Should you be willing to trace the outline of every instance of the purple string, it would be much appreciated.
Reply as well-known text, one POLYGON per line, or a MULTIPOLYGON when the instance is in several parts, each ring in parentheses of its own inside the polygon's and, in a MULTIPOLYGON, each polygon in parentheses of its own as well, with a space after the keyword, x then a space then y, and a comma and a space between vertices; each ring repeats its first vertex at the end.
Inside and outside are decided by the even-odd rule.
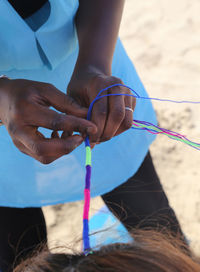
POLYGON ((86 174, 85 185, 85 189, 90 189, 90 185, 91 175, 91 167, 92 166, 88 165, 86 167, 86 174))

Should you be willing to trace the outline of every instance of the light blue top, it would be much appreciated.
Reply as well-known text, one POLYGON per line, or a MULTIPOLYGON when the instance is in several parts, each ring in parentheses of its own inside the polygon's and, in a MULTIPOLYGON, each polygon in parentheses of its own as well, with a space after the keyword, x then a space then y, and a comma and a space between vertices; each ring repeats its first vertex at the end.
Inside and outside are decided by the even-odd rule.
MULTIPOLYGON (((69 82, 78 53, 78 46, 76 33, 73 20, 78 7, 78 0, 51 0, 39 11, 25 21, 16 12, 7 0, 0 0, 0 74, 5 74, 12 78, 22 78, 52 83, 64 93, 69 82)), ((0 206, 27 207, 40 206, 79 200, 83 198, 83 194, 85 170, 85 156, 84 145, 80 146, 73 152, 48 165, 43 165, 34 159, 23 154, 15 147, 5 127, 1 126, 0 131, 0 206)), ((92 196, 104 194, 124 182, 137 171, 143 160, 154 137, 146 132, 131 129, 105 143, 96 146, 93 151, 92 162, 92 179, 91 192, 92 196)), ((142 96, 148 96, 137 74, 119 39, 115 51, 112 69, 113 75, 120 78, 142 96)), ((134 114, 135 119, 156 123, 156 117, 150 101, 138 100, 134 114)), ((50 135, 49 131, 45 130, 46 135, 50 135)))

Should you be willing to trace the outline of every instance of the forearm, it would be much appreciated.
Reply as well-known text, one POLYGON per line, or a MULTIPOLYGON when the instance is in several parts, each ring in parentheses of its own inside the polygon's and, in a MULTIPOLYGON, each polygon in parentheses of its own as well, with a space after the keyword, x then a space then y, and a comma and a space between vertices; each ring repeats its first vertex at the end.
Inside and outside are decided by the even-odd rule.
POLYGON ((79 0, 80 5, 77 13, 76 20, 77 31, 79 43, 79 53, 77 61, 76 66, 82 68, 90 66, 94 67, 107 75, 111 75, 111 67, 114 50, 118 35, 124 4, 124 0, 79 0))

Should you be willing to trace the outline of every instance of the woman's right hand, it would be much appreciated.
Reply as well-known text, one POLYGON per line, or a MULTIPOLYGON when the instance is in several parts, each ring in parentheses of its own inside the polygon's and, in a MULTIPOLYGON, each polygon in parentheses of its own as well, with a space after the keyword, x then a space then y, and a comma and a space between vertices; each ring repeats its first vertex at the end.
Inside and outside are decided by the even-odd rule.
POLYGON ((87 109, 77 104, 72 98, 58 90, 51 84, 27 80, 22 79, 10 80, 6 78, 0 78, 0 118, 7 129, 16 147, 22 152, 34 158, 44 164, 50 163, 62 156, 69 153, 82 143, 84 139, 83 138, 86 134, 91 135, 95 134, 97 131, 95 124, 84 119, 87 114, 87 109), (38 130, 39 127, 47 128, 53 131, 51 138, 45 138, 38 130), (63 113, 59 113, 49 108, 51 106, 63 113), (62 137, 59 137, 57 131, 63 131, 62 137), (78 135, 73 135, 73 131, 79 132, 82 136, 78 135))

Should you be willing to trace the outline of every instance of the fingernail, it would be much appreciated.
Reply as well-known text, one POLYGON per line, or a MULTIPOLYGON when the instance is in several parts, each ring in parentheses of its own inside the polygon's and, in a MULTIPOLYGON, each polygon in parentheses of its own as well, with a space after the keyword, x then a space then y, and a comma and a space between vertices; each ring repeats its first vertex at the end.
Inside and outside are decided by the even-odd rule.
POLYGON ((94 133, 94 128, 92 127, 88 127, 87 130, 88 135, 89 134, 94 133))

